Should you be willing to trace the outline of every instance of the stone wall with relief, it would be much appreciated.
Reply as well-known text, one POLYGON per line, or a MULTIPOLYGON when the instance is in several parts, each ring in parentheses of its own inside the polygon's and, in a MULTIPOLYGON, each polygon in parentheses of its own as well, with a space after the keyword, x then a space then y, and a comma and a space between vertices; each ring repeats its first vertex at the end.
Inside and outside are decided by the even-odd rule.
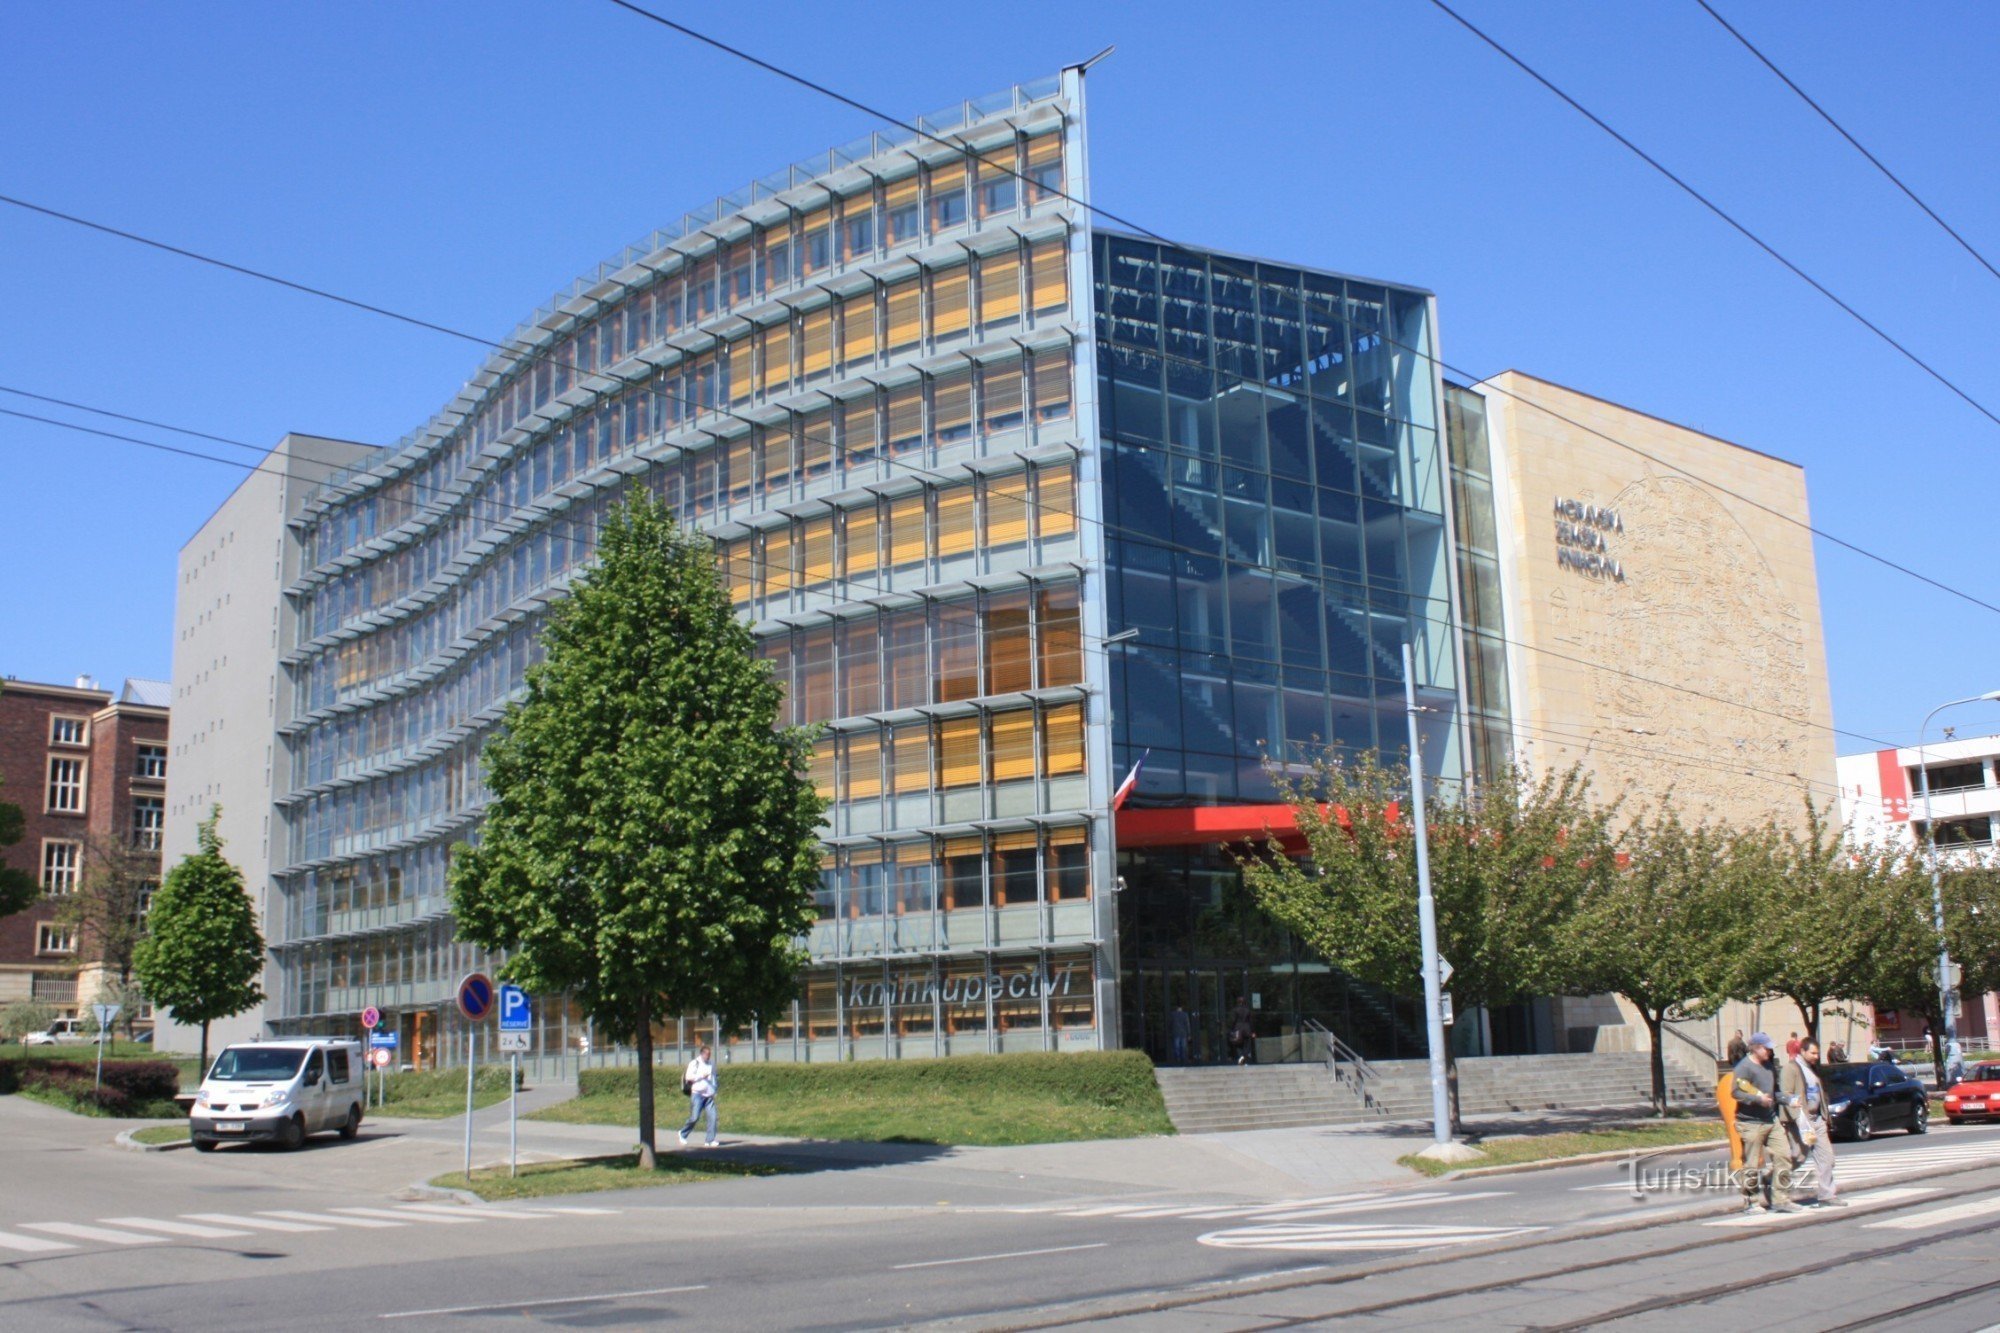
POLYGON ((1801 818, 1806 797, 1831 805, 1836 783, 1825 658, 1803 470, 1796 465, 1511 370, 1482 385, 1491 426, 1518 749, 1539 768, 1585 760, 1603 790, 1645 802, 1671 792, 1687 808, 1735 821, 1801 818))

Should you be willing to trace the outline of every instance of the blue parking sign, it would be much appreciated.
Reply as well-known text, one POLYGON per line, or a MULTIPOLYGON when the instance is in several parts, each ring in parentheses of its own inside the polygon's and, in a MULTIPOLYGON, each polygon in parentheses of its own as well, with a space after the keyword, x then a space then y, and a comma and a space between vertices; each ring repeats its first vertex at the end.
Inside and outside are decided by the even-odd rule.
POLYGON ((529 996, 521 987, 504 983, 499 989, 499 1011, 498 1026, 500 1031, 530 1031, 532 1026, 532 1011, 529 996))

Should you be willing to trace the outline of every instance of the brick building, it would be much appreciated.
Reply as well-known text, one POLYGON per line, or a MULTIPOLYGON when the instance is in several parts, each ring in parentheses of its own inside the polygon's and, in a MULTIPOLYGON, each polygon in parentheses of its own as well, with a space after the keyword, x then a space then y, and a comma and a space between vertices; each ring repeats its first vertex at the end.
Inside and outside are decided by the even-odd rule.
POLYGON ((168 687, 158 681, 128 680, 116 695, 84 677, 71 686, 0 680, 0 800, 20 806, 26 823, 22 841, 0 850, 6 864, 35 876, 44 886, 44 896, 28 910, 0 919, 0 1005, 35 1000, 71 1015, 95 996, 104 971, 89 940, 58 922, 60 898, 79 890, 106 849, 127 847, 148 858, 156 882, 164 821, 169 726, 168 687))

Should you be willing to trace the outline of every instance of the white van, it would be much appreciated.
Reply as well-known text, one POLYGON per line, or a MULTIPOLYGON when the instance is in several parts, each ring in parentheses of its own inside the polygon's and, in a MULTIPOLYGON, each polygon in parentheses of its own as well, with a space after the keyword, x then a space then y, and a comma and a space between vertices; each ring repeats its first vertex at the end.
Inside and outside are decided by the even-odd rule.
POLYGON ((190 1114, 190 1137, 197 1150, 210 1151, 223 1142, 272 1141, 287 1149, 297 1148, 311 1133, 333 1130, 346 1140, 356 1137, 362 1118, 364 1060, 359 1042, 349 1040, 310 1038, 230 1045, 219 1054, 200 1087, 190 1114))
POLYGON ((89 1044, 98 1040, 98 1029, 81 1018, 59 1018, 44 1030, 26 1035, 22 1038, 23 1045, 89 1044))

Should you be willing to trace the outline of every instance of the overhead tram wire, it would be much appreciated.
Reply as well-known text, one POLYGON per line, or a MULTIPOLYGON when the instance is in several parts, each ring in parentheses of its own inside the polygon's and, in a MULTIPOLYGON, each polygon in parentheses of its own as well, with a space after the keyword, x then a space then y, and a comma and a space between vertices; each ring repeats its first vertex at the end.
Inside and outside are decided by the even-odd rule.
MULTIPOLYGON (((2000 605, 1984 600, 1727 487, 1703 478, 1684 467, 1577 421, 1529 397, 1487 383, 1485 388, 1582 430, 1722 494, 1728 495, 1849 551, 1998 615, 2000 605)), ((627 0, 609 0, 618 7, 809 90, 957 153, 970 163, 977 156, 973 150, 855 98, 627 0)), ((1221 255, 1181 243, 1136 220, 1053 187, 1038 186, 1048 194, 1171 248, 1205 255, 1216 267, 1255 283, 1255 273, 1221 255)), ((1917 358, 1698 193, 1697 198, 1913 361, 1917 358)), ((1384 342, 1471 382, 1481 382, 1481 378, 1419 348, 1412 347, 1377 331, 1384 342)), ((2000 419, 1921 361, 1916 362, 1997 423, 2000 419)), ((1315 305, 1310 297, 1301 296, 1302 307, 1344 319, 1344 313, 1315 305)), ((1024 172, 1000 168, 1021 183, 1031 183, 1024 172)), ((1217 372, 1247 384, 1249 377, 1215 367, 1217 372)), ((1590 113, 1550 84, 1550 88, 1589 117, 1590 113)), ((1640 151, 1600 121, 1596 122, 1636 152, 1640 151)), ((1665 173, 1684 189, 1693 190, 1670 173, 1665 173)), ((1645 159, 1664 172, 1649 156, 1645 159)))
MULTIPOLYGON (((1875 737, 1667 681, 1646 676, 1506 636, 1490 628, 1469 625, 1451 618, 1424 614, 1406 618, 1439 629, 1480 633, 1497 641, 1606 674, 1769 717, 1810 730, 1851 737, 1887 749, 1887 743, 1875 737)), ((279 476, 309 484, 321 484, 322 480, 185 449, 51 418, 0 408, 1 414, 242 469, 248 472, 279 476)), ((587 525, 577 520, 564 519, 545 524, 542 529, 576 550, 586 560, 595 548, 580 531, 587 525)), ((1210 558, 1214 553, 1099 520, 1103 530, 1142 539, 1165 550, 1210 558)), ((861 588, 879 598, 896 594, 880 582, 884 571, 877 571, 875 582, 844 576, 830 577, 827 584, 861 588)), ((1209 651, 1189 646, 1142 643, 1143 648, 1180 657, 1212 657, 1209 651)), ((1335 588, 1350 589, 1355 586, 1323 575, 1315 577, 1284 571, 1326 592, 1335 588)), ((808 593, 817 585, 805 583, 803 572, 781 584, 786 591, 808 593)), ((1283 667, 1280 661, 1232 653, 1237 660, 1275 668, 1283 667)), ((504 509, 496 499, 475 500, 468 508, 476 513, 482 507, 490 512, 504 509)), ((1088 634, 1078 629, 1078 643, 1110 646, 1110 638, 1088 634)), ((724 555, 719 563, 732 569, 742 562, 754 562, 754 557, 746 553, 733 557, 724 555)), ((871 598, 850 596, 832 598, 835 605, 853 605, 871 598)), ((506 506, 500 516, 482 520, 498 524, 514 511, 506 506)), ((226 437, 208 436, 231 444, 226 437)), ((101 411, 78 404, 81 410, 101 411)), ((1275 573, 1274 567, 1257 566, 1275 573)))
MULTIPOLYGON (((1739 220, 1608 123, 1497 40, 1441 0, 1429 0, 1436 7, 1648 165, 1779 264, 1800 279, 1994 424, 2000 426, 2000 416, 1799 266, 1739 220)), ((626 0, 611 0, 622 5, 626 0)))
POLYGON ((1766 54, 1716 10, 1709 0, 1694 0, 1700 7, 1847 142, 1993 277, 2000 280, 2000 270, 1982 253, 1864 145, 1766 54))

